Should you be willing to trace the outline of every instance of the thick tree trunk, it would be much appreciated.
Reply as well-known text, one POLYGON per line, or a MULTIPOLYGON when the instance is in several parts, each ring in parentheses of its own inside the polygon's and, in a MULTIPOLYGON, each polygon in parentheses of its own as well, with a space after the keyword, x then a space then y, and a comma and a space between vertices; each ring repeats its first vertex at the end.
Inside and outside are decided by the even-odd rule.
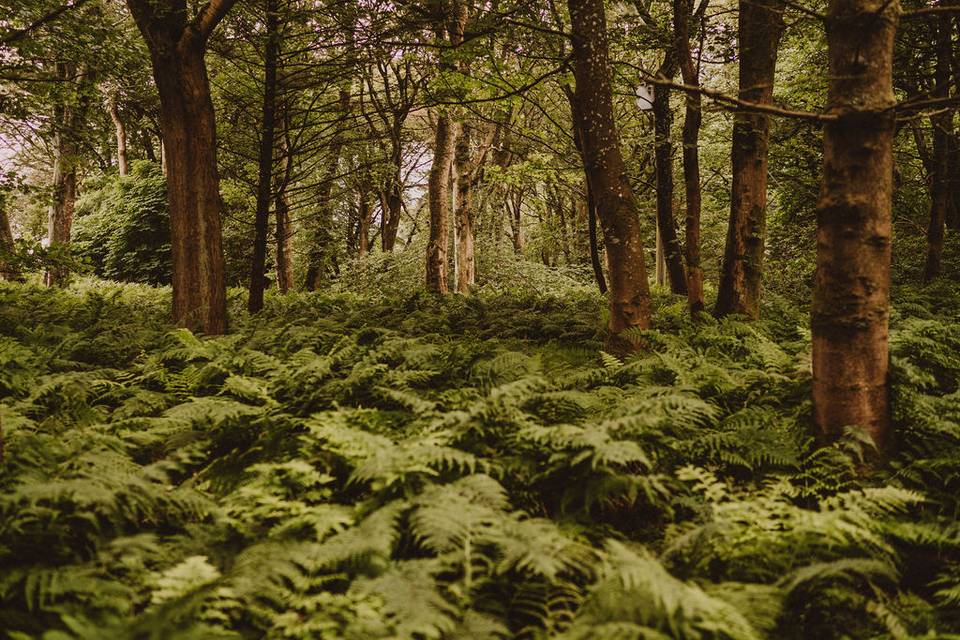
MULTIPOLYGON (((941 274, 946 222, 951 212, 950 140, 953 135, 953 112, 948 110, 930 117, 933 132, 932 137, 932 171, 930 177, 931 208, 927 234, 927 251, 923 280, 929 282, 941 274)), ((936 41, 936 59, 933 97, 943 99, 950 96, 952 47, 951 18, 948 14, 942 14, 937 18, 936 41)))
MULTIPOLYGON (((947 228, 954 230, 960 230, 960 137, 952 126, 947 141, 947 164, 949 207, 946 223, 947 228)), ((960 56, 955 63, 955 65, 960 66, 960 56)))
POLYGON ((825 125, 822 188, 817 210, 817 264, 812 312, 813 356, 813 415, 820 432, 827 438, 837 437, 849 425, 865 429, 881 448, 887 443, 889 422, 888 359, 888 333, 893 172, 892 143, 894 127, 892 72, 893 42, 900 11, 898 0, 832 0, 826 24, 829 59, 828 113, 836 118, 825 125))
MULTIPOLYGON (((766 209, 767 171, 769 136, 769 116, 761 113, 739 112, 735 117, 731 157, 733 174, 730 215, 715 315, 739 314, 754 319, 758 318, 763 263, 766 209)), ((782 0, 739 0, 739 98, 752 103, 771 104, 778 47, 784 29, 782 0)))
MULTIPOLYGON (((685 111, 683 131, 683 167, 686 205, 685 228, 685 253, 687 272, 687 287, 688 305, 691 313, 694 317, 704 309, 703 286, 703 272, 700 256, 700 235, 701 199, 699 156, 698 146, 701 121, 701 98, 698 92, 692 91, 685 94, 685 111)), ((690 21, 692 10, 692 2, 688 0, 674 0, 675 31, 680 69, 684 84, 699 88, 699 69, 692 56, 690 44, 690 21)))
POLYGON ((279 20, 277 0, 266 0, 266 26, 265 30, 266 42, 264 52, 264 78, 262 108, 261 135, 258 164, 258 180, 254 229, 254 243, 252 255, 249 287, 248 310, 251 314, 259 312, 263 306, 264 291, 268 281, 265 273, 271 200, 274 178, 274 159, 276 119, 277 67, 279 55, 279 20))
MULTIPOLYGON (((674 193, 673 170, 673 147, 671 138, 672 114, 670 107, 670 88, 662 84, 655 84, 653 91, 653 106, 655 137, 655 161, 657 228, 659 235, 659 253, 662 257, 669 280, 672 293, 679 294, 686 294, 687 290, 682 251, 677 235, 673 209, 674 193)), ((672 80, 677 71, 676 52, 673 48, 666 52, 666 58, 658 71, 658 76, 667 80, 672 80)), ((661 284, 658 274, 658 284, 661 284)))
POLYGON ((149 0, 126 0, 148 47, 161 106, 161 124, 171 226, 173 309, 173 319, 180 325, 209 334, 223 334, 226 330, 226 283, 221 229, 215 117, 204 58, 207 38, 237 0, 214 0, 204 5, 194 19, 190 19, 185 8, 161 7, 149 0))
POLYGON ((175 323, 212 335, 226 332, 226 283, 221 231, 219 181, 216 157, 216 127, 201 43, 189 43, 175 59, 156 57, 155 76, 161 99, 162 124, 167 162, 167 187, 171 222, 173 305, 175 323))
POLYGON ((454 159, 457 130, 457 125, 448 113, 441 113, 437 120, 434 143, 434 155, 428 181, 429 221, 429 236, 426 259, 426 283, 428 290, 438 294, 448 294, 447 269, 447 260, 450 229, 450 173, 454 159))
POLYGON ((126 176, 128 172, 127 141, 126 128, 120 116, 116 92, 112 91, 108 97, 108 109, 110 117, 115 129, 115 133, 117 152, 118 171, 120 176, 126 176))
POLYGON ((346 127, 346 120, 350 112, 351 94, 349 88, 342 88, 339 93, 339 109, 340 120, 329 147, 329 158, 321 179, 317 195, 318 203, 318 215, 309 253, 305 286, 308 291, 313 291, 319 288, 325 280, 328 267, 332 267, 334 257, 332 228, 333 224, 333 206, 332 197, 334 183, 338 174, 338 168, 344 143, 344 131, 346 127))
POLYGON ((584 164, 602 224, 610 278, 610 310, 609 329, 615 337, 611 346, 618 351, 635 348, 629 342, 615 339, 618 334, 631 327, 648 328, 650 321, 650 300, 637 207, 620 150, 614 117, 604 5, 603 0, 568 0, 572 26, 574 74, 576 82, 575 96, 583 149, 584 164))

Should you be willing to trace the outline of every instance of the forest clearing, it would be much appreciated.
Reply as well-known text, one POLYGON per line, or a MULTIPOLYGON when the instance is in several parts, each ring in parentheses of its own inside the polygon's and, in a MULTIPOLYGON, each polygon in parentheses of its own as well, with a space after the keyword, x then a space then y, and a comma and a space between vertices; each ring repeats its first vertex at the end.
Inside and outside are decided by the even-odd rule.
POLYGON ((960 639, 960 3, 942 0, 0 0, 0 637, 15 640, 267 639, 318 640, 880 640, 960 639))

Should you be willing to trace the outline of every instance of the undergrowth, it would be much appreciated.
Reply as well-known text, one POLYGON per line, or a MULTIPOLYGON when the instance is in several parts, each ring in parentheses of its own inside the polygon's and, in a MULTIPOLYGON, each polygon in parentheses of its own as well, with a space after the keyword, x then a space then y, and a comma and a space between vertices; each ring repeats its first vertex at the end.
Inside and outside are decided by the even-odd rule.
POLYGON ((235 313, 231 334, 210 340, 167 325, 168 291, 87 282, 63 293, 26 285, 0 285, 0 632, 13 639, 193 638, 414 639, 557 638, 573 639, 960 638, 960 291, 950 286, 898 292, 892 341, 897 452, 884 471, 865 473, 866 442, 856 431, 830 446, 818 446, 809 434, 809 337, 805 312, 780 299, 769 301, 759 324, 730 320, 689 323, 682 302, 658 298, 655 330, 636 335, 648 348, 625 361, 603 352, 602 300, 583 289, 558 296, 494 291, 440 301, 423 295, 312 294, 269 299, 265 312, 253 319, 235 313))

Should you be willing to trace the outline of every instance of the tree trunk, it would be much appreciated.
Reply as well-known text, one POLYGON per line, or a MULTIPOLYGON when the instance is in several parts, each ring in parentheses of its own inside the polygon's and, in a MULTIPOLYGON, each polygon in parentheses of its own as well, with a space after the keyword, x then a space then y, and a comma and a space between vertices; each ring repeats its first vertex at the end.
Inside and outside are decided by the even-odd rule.
MULTIPOLYGON (((950 230, 960 230, 960 135, 951 127, 952 134, 948 137, 948 184, 950 207, 947 218, 946 225, 950 230)), ((953 79, 955 95, 960 95, 960 53, 957 46, 952 46, 951 72, 953 79)), ((954 27, 960 38, 960 17, 955 14, 953 18, 954 27)), ((958 0, 947 0, 942 4, 952 6, 958 6, 958 0)), ((950 29, 948 37, 953 38, 953 29, 950 29)))
MULTIPOLYGON (((703 272, 700 256, 700 235, 701 199, 699 156, 698 147, 701 122, 701 97, 699 92, 692 91, 685 94, 685 111, 683 131, 683 168, 686 205, 685 228, 685 253, 687 272, 687 293, 690 312, 694 317, 704 310, 703 285, 703 272)), ((695 64, 692 56, 690 44, 690 21, 692 10, 692 2, 688 0, 674 0, 675 31, 680 69, 684 84, 699 88, 699 62, 695 64)), ((703 48, 703 28, 701 28, 701 52, 703 48)))
POLYGON ((456 145, 454 166, 456 178, 456 199, 457 205, 455 213, 456 259, 457 268, 456 291, 460 293, 467 293, 475 283, 475 215, 477 206, 474 200, 474 190, 483 178, 488 153, 497 139, 501 137, 502 124, 498 124, 485 138, 474 145, 472 129, 464 127, 456 145))
MULTIPOLYGON (((437 118, 434 146, 434 156, 428 180, 430 227, 426 259, 426 283, 428 290, 441 295, 448 293, 447 272, 447 257, 450 228, 450 188, 449 177, 453 167, 458 126, 449 108, 444 108, 437 118)), ((468 6, 464 0, 451 0, 440 3, 435 30, 438 36, 445 34, 451 49, 455 52, 462 43, 468 15, 468 6)), ((449 72, 456 67, 442 55, 439 64, 440 69, 449 72)))
MULTIPOLYGON (((932 132, 932 167, 930 187, 931 201, 930 216, 927 234, 927 252, 923 280, 929 282, 941 274, 945 231, 945 225, 951 209, 950 177, 950 140, 953 134, 953 111, 947 110, 930 117, 932 132)), ((948 14, 940 14, 937 19, 936 40, 936 59, 933 98, 949 98, 951 78, 950 70, 952 53, 951 18, 948 14)))
POLYGON ((11 227, 4 200, 2 195, 0 195, 0 280, 13 281, 19 281, 23 278, 13 257, 15 252, 15 245, 11 227))
POLYGON ((824 126, 824 155, 821 194, 817 209, 817 265, 812 311, 813 357, 813 416, 821 434, 834 439, 849 425, 864 428, 882 449, 888 439, 888 333, 893 172, 892 143, 894 127, 892 72, 893 42, 900 10, 898 0, 832 0, 826 24, 829 59, 828 113, 836 118, 824 126))
MULTIPOLYGON (((56 106, 54 111, 55 141, 55 155, 53 173, 53 198, 48 213, 48 245, 51 249, 66 248, 70 241, 77 191, 77 166, 80 156, 78 139, 83 124, 87 99, 86 93, 90 80, 90 73, 85 69, 79 70, 71 63, 57 63, 57 73, 61 82, 70 84, 75 95, 63 103, 56 106)), ((55 264, 46 271, 44 280, 47 286, 59 286, 65 284, 69 271, 63 264, 55 264)))
POLYGON ((221 229, 215 117, 204 58, 207 38, 236 0, 220 0, 205 4, 195 18, 189 21, 186 10, 171 10, 148 0, 127 0, 128 5, 148 46, 161 107, 161 126, 163 137, 171 228, 172 262, 173 318, 177 324, 212 335, 226 332, 226 282, 221 229))
POLYGON ((389 180, 387 188, 382 199, 383 230, 381 236, 381 247, 384 252, 393 251, 396 242, 402 211, 403 199, 403 187, 401 174, 402 168, 402 140, 400 127, 396 126, 391 129, 391 166, 389 180))
POLYGON ((339 92, 339 102, 338 107, 340 118, 329 147, 329 158, 321 179, 317 195, 318 203, 318 215, 309 253, 305 287, 309 291, 313 291, 322 286, 328 266, 332 266, 334 256, 332 231, 333 221, 333 204, 332 200, 333 186, 338 174, 338 168, 344 142, 344 132, 350 109, 351 97, 350 88, 341 88, 339 92))
POLYGON ((596 203, 588 181, 586 185, 587 195, 587 206, 588 226, 589 244, 591 264, 595 279, 601 294, 607 294, 607 286, 602 266, 598 244, 596 203))
POLYGON ((276 278, 278 291, 284 295, 293 287, 292 237, 291 220, 289 205, 285 190, 280 190, 275 195, 276 239, 277 243, 276 256, 276 278))
MULTIPOLYGON (((753 319, 758 318, 764 249, 769 131, 769 116, 761 113, 739 112, 735 116, 731 157, 733 176, 731 195, 731 209, 717 301, 714 313, 718 317, 737 313, 753 319)), ((782 0, 739 0, 740 69, 738 97, 742 100, 759 104, 771 104, 778 47, 784 29, 782 0)))
POLYGON ((126 176, 128 172, 127 143, 126 128, 120 116, 118 107, 116 91, 112 91, 108 97, 108 108, 109 114, 115 129, 116 144, 117 150, 118 171, 120 176, 126 176))
MULTIPOLYGON (((73 142, 69 140, 70 134, 57 133, 56 154, 53 173, 53 200, 48 213, 48 240, 50 249, 68 246, 70 239, 77 192, 76 185, 76 173, 77 149, 73 142)), ((49 267, 45 275, 45 284, 50 287, 65 284, 69 271, 60 264, 49 267)))
POLYGON ((515 186, 510 189, 507 201, 509 212, 509 220, 511 232, 511 238, 515 255, 523 255, 524 243, 521 212, 522 208, 523 191, 515 186))
POLYGON ((156 163, 158 160, 152 138, 152 133, 146 129, 141 129, 140 132, 143 148, 145 158, 150 161, 156 163))
MULTIPOLYGON (((960 230, 960 137, 951 126, 951 133, 947 139, 947 164, 949 207, 946 223, 947 228, 954 230, 960 230)), ((960 57, 954 64, 960 66, 960 57)))
POLYGON ((277 0, 266 0, 266 16, 264 60, 264 75, 261 136, 259 152, 258 177, 254 231, 254 241, 249 286, 248 312, 253 313, 259 312, 263 306, 264 291, 267 284, 267 278, 265 273, 270 211, 274 181, 274 158, 276 121, 277 64, 279 56, 279 20, 277 0))
POLYGON ((610 278, 610 311, 609 328, 614 337, 610 346, 619 351, 634 350, 633 344, 615 338, 624 330, 633 327, 648 328, 650 323, 650 300, 637 207, 620 150, 614 117, 604 5, 603 0, 568 0, 573 36, 573 66, 576 83, 575 97, 582 141, 584 165, 602 224, 610 278))
POLYGON ((666 286, 668 280, 667 271, 667 266, 666 253, 660 227, 659 221, 657 221, 655 232, 655 282, 658 287, 662 287, 666 286))
POLYGON ((285 294, 293 287, 293 253, 292 242, 293 234, 291 224, 290 210, 287 193, 293 163, 290 154, 291 146, 288 140, 289 130, 289 125, 285 123, 286 118, 281 118, 281 122, 285 122, 283 133, 280 137, 280 162, 277 183, 274 188, 274 203, 276 224, 275 228, 276 244, 276 276, 277 288, 280 293, 285 294))
POLYGON ((574 144, 585 168, 585 186, 589 247, 591 264, 595 280, 601 294, 607 294, 607 287, 600 258, 598 243, 596 202, 590 182, 590 172, 586 169, 587 163, 583 147, 582 117, 580 113, 576 95, 567 84, 563 86, 570 106, 572 115, 574 144))
POLYGON ((434 145, 434 155, 428 181, 429 207, 429 236, 426 260, 426 283, 428 290, 441 295, 448 293, 447 272, 447 257, 449 236, 450 200, 450 173, 454 158, 457 127, 450 114, 445 112, 439 115, 437 120, 434 145))
MULTIPOLYGON (((670 107, 670 87, 656 83, 653 90, 653 106, 655 137, 655 161, 657 228, 660 240, 658 251, 664 262, 672 293, 686 295, 687 291, 682 252, 677 235, 673 207, 674 194, 673 173, 673 150, 671 138, 672 114, 670 107)), ((672 48, 666 52, 666 58, 658 71, 658 76, 667 80, 672 80, 676 73, 676 51, 672 48)), ((658 268, 658 285, 660 281, 658 268)))
POLYGON ((476 167, 472 166, 470 154, 470 137, 464 134, 457 145, 456 151, 457 177, 457 205, 455 222, 457 234, 456 248, 458 271, 456 282, 456 292, 466 294, 475 283, 475 259, 474 248, 475 240, 473 191, 476 167))
POLYGON ((358 215, 359 213, 357 243, 357 252, 359 257, 364 257, 369 251, 370 247, 369 234, 373 213, 373 208, 370 202, 368 189, 362 188, 359 194, 358 215))

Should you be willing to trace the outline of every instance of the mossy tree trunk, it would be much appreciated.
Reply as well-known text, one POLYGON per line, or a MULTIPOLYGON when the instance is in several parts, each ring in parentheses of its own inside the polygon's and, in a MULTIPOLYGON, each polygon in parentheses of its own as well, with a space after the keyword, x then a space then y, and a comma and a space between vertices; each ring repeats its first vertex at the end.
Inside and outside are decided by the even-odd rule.
MULTIPOLYGON (((610 319, 609 328, 614 337, 630 327, 647 328, 650 322, 650 299, 637 206, 620 149, 618 133, 615 125, 604 5, 603 0, 567 0, 571 17, 576 109, 580 121, 576 125, 580 131, 584 165, 602 227, 608 263, 610 319)), ((613 346, 619 350, 633 349, 632 343, 614 338, 613 346)))
MULTIPOLYGON (((755 320, 759 315, 766 220, 767 174, 769 135, 769 115, 741 110, 735 117, 731 155, 732 171, 731 208, 717 300, 714 315, 738 314, 755 320)), ((782 0, 739 0, 739 99, 759 104, 771 104, 778 47, 784 30, 782 0)))
POLYGON ((225 265, 222 246, 215 118, 205 60, 206 44, 213 30, 237 0, 211 0, 192 18, 183 0, 126 0, 150 52, 155 82, 159 93, 171 225, 173 316, 177 324, 209 334, 223 334, 227 329, 225 265))
POLYGON ((893 45, 900 9, 898 0, 832 0, 826 23, 829 60, 828 113, 834 118, 824 126, 824 149, 821 193, 817 208, 817 254, 812 313, 813 359, 813 416, 821 434, 828 439, 838 437, 847 426, 863 427, 882 449, 889 436, 888 340, 893 172, 894 98, 892 76, 893 45))

